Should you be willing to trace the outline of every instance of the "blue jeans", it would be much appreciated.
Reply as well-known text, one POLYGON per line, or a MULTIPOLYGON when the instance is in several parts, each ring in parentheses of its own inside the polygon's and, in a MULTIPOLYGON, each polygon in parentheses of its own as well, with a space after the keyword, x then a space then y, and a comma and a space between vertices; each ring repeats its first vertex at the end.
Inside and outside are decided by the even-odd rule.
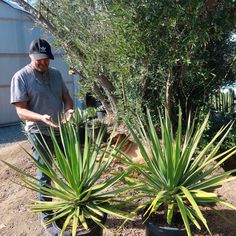
MULTIPOLYGON (((46 166, 36 149, 35 147, 37 147, 46 159, 50 165, 52 165, 52 161, 51 157, 47 154, 47 149, 44 144, 46 143, 48 147, 52 154, 54 154, 54 150, 52 141, 50 137, 50 136, 38 134, 30 134, 29 133, 28 138, 32 145, 33 143, 32 149, 34 158, 46 167, 46 166)), ((51 179, 39 169, 38 168, 36 173, 37 173, 36 177, 39 182, 40 185, 43 186, 47 185, 51 185, 51 179)), ((49 211, 45 212, 42 212, 41 217, 41 221, 44 222, 48 221, 52 216, 53 212, 49 211)), ((41 201, 51 201, 52 199, 48 197, 43 196, 41 193, 38 193, 38 199, 41 201)), ((58 144, 62 147, 60 136, 56 136, 58 144)))

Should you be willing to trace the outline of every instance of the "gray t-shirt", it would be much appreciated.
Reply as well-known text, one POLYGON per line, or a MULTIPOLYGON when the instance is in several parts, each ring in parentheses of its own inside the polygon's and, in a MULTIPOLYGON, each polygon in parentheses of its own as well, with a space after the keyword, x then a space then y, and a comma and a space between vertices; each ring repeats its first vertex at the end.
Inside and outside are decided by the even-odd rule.
MULTIPOLYGON (((17 72, 13 77, 11 83, 11 96, 10 100, 11 104, 19 102, 27 101, 29 110, 41 114, 47 114, 51 116, 54 122, 58 122, 58 116, 63 110, 63 101, 62 99, 63 93, 68 91, 63 80, 61 75, 59 71, 54 68, 49 67, 48 71, 44 72, 43 74, 38 72, 28 65, 17 72)), ((25 128, 27 132, 34 133, 40 132, 47 135, 49 130, 48 125, 43 122, 38 122, 26 121, 25 128)))

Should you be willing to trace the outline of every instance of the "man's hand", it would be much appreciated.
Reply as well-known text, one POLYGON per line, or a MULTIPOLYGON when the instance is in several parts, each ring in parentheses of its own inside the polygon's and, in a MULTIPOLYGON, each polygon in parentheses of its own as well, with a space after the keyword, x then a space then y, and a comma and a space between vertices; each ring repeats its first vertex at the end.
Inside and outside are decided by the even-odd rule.
POLYGON ((55 123, 53 121, 51 117, 52 116, 50 116, 46 114, 42 115, 42 122, 46 123, 48 125, 54 128, 58 128, 59 126, 55 123))
POLYGON ((68 109, 65 114, 66 118, 66 121, 68 121, 72 118, 74 111, 73 109, 68 109))
POLYGON ((29 110, 28 107, 27 101, 24 102, 19 102, 15 103, 16 110, 18 115, 22 120, 26 120, 35 122, 39 122, 40 121, 45 123, 54 128, 58 128, 59 126, 55 123, 53 122, 52 117, 46 114, 42 115, 40 114, 29 110))

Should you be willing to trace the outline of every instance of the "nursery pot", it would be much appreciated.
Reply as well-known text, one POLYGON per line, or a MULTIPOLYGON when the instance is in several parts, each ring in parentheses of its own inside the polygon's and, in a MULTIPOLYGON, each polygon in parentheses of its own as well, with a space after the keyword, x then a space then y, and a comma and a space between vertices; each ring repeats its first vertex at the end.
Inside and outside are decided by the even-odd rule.
POLYGON ((95 141, 97 138, 100 130, 100 126, 96 126, 98 127, 88 127, 88 136, 95 141))
POLYGON ((79 128, 79 132, 80 144, 83 145, 84 145, 85 141, 85 127, 84 126, 80 126, 79 128))
POLYGON ((183 223, 181 215, 178 212, 173 218, 172 223, 171 225, 167 225, 166 221, 163 216, 163 214, 157 214, 151 215, 147 220, 143 214, 142 213, 142 218, 144 222, 145 220, 145 228, 146 236, 187 236, 187 232, 183 223))
MULTIPOLYGON (((89 229, 88 230, 82 229, 84 230, 79 230, 76 234, 76 236, 102 236, 103 234, 103 229, 93 221, 91 220, 89 225, 89 229)), ((61 228, 57 220, 52 223, 53 231, 53 235, 51 236, 59 236, 61 231, 61 228)), ((68 230, 63 233, 63 236, 72 236, 72 234, 70 230, 68 230)), ((106 213, 103 218, 101 223, 104 224, 106 221, 107 217, 106 213)))
POLYGON ((146 222, 145 228, 146 236, 187 236, 187 233, 185 228, 184 227, 182 228, 173 227, 161 226, 158 225, 153 222, 149 221, 150 222, 146 222))
POLYGON ((102 111, 97 111, 97 118, 100 120, 102 120, 106 114, 105 110, 100 110, 102 111))

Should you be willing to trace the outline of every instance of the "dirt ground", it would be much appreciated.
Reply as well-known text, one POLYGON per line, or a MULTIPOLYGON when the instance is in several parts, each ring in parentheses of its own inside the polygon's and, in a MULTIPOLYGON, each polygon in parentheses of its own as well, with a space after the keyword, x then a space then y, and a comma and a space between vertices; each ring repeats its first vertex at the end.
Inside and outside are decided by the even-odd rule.
MULTIPOLYGON (((31 199, 36 199, 36 193, 26 189, 15 183, 18 179, 15 173, 0 161, 0 236, 45 236, 47 235, 40 224, 37 214, 31 212, 27 207, 31 199)), ((207 209, 204 213, 209 223, 210 228, 214 236, 236 236, 236 211, 221 206, 217 206, 218 212, 225 215, 226 218, 232 221, 232 224, 223 220, 213 212, 207 209)), ((21 147, 22 146, 30 151, 30 147, 27 141, 21 141, 0 149, 0 160, 4 160, 16 166, 25 170, 28 170, 33 173, 35 172, 33 163, 21 147)), ((112 219, 108 218, 107 225, 111 230, 105 230, 104 235, 107 236, 140 236, 145 235, 144 227, 140 219, 138 219, 134 222, 127 223, 124 229, 118 230, 119 225, 122 223, 119 219, 112 219)), ((233 204, 236 205, 236 180, 233 181, 222 186, 218 191, 225 198, 233 204)), ((198 236, 210 235, 203 230, 200 232, 194 234, 198 236)))

